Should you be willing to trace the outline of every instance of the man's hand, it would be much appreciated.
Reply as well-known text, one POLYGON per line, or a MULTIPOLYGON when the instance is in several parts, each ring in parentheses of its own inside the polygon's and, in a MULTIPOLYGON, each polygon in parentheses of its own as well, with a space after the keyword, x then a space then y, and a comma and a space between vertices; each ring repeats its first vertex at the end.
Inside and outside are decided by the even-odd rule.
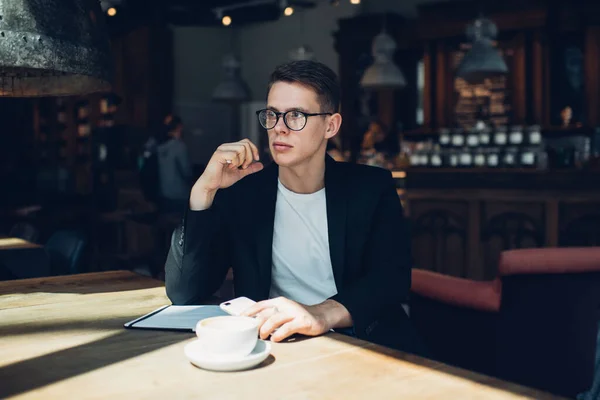
POLYGON ((259 335, 263 340, 271 336, 271 340, 275 342, 281 341, 296 333, 311 336, 317 336, 325 333, 332 329, 352 326, 352 320, 350 314, 344 306, 332 300, 327 300, 320 304, 312 306, 306 306, 285 298, 280 297, 273 299, 257 302, 242 314, 246 316, 256 316, 259 320, 259 335))
POLYGON ((259 153, 257 148, 249 139, 244 139, 234 143, 226 143, 219 146, 211 158, 206 167, 204 172, 194 185, 191 192, 190 201, 190 208, 193 210, 202 210, 210 208, 215 195, 218 189, 222 189, 231 186, 246 176, 259 171, 263 169, 263 164, 259 162, 253 163, 254 160, 259 161, 259 153))

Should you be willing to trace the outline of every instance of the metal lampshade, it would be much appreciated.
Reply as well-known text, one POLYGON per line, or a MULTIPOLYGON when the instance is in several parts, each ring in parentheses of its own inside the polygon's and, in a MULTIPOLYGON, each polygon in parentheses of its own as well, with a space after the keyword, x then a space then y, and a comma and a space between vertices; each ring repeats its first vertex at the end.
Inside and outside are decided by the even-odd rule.
POLYGON ((27 97, 77 95, 110 90, 113 73, 109 40, 98 0, 0 0, 0 96, 9 97, 27 97))
POLYGON ((314 54, 312 50, 309 46, 305 45, 302 45, 290 51, 289 56, 290 60, 294 61, 311 60, 315 60, 315 58, 314 54))
POLYGON ((376 36, 372 47, 373 55, 375 60, 373 64, 367 68, 360 82, 362 88, 401 88, 406 86, 406 81, 404 76, 400 69, 393 63, 393 56, 397 46, 391 36, 384 32, 376 36))
POLYGON ((492 40, 496 37, 497 31, 495 24, 489 20, 485 19, 478 19, 467 29, 467 35, 471 37, 472 41, 471 48, 464 57, 455 74, 470 83, 479 83, 487 78, 508 73, 508 68, 504 60, 497 49, 493 45, 492 40))
POLYGON ((223 64, 225 78, 216 88, 213 93, 213 99, 224 101, 246 101, 250 96, 248 87, 244 81, 240 78, 240 63, 232 53, 224 57, 223 64))

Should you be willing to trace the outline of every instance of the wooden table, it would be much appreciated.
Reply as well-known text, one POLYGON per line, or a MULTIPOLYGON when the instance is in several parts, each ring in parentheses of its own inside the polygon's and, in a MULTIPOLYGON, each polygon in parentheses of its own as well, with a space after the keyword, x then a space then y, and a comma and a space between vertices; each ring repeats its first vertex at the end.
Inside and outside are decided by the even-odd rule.
POLYGON ((195 339, 193 334, 122 329, 122 324, 169 302, 162 282, 126 272, 118 271, 59 277, 0 282, 0 398, 30 399, 107 398, 298 399, 329 399, 352 398, 377 399, 507 399, 526 398, 545 399, 556 398, 540 392, 336 334, 274 345, 272 355, 256 369, 232 373, 220 373, 205 371, 190 365, 183 353, 184 345, 195 339))
POLYGON ((19 238, 9 237, 0 237, 0 268, 6 269, 12 278, 23 279, 51 275, 49 260, 43 245, 36 244, 19 238))
POLYGON ((43 246, 38 244, 32 243, 20 238, 4 237, 0 237, 0 251, 7 250, 31 249, 43 248, 43 246))

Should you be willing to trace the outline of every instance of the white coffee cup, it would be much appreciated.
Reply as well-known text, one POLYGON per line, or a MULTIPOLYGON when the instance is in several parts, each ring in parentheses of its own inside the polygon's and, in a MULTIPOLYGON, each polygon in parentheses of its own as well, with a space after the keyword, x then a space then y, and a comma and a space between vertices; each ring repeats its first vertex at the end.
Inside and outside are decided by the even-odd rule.
POLYGON ((256 345, 258 338, 258 323, 256 319, 250 317, 236 316, 221 316, 204 319, 198 322, 196 326, 196 334, 201 344, 202 350, 215 356, 233 358, 246 356, 252 352, 256 345))

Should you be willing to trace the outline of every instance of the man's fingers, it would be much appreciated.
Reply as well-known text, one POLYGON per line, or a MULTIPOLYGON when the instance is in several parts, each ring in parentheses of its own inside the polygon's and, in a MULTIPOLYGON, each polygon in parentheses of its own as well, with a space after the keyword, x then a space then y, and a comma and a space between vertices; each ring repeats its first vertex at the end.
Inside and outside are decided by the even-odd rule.
POLYGON ((260 335, 260 331, 264 323, 268 320, 268 316, 264 316, 258 315, 254 316, 254 317, 257 323, 259 332, 259 337, 260 335))
POLYGON ((258 161, 259 159, 259 152, 257 147, 255 144, 248 140, 248 142, 251 148, 252 152, 254 156, 254 159, 258 161))
POLYGON ((277 299, 268 299, 270 300, 266 300, 260 301, 247 308, 247 309, 242 312, 242 315, 247 316, 253 316, 267 309, 273 308, 277 308, 276 307, 278 303, 277 299))
POLYGON ((241 140, 240 143, 250 146, 250 150, 253 160, 259 161, 259 152, 257 147, 253 142, 246 138, 246 139, 241 140))
POLYGON ((248 142, 243 142, 245 153, 245 161, 242 165, 242 168, 245 169, 252 163, 254 159, 250 145, 248 140, 248 142))
POLYGON ((239 158, 236 152, 227 150, 218 150, 215 154, 217 155, 219 163, 223 164, 224 165, 229 165, 237 163, 239 158))
POLYGON ((245 147, 241 144, 233 144, 231 145, 223 145, 219 147, 219 152, 229 155, 235 153, 236 157, 230 157, 228 160, 232 161, 228 163, 226 158, 225 163, 230 164, 230 168, 236 168, 243 165, 246 159, 246 151, 245 147))
POLYGON ((266 309, 275 307, 271 304, 271 300, 267 300, 265 301, 259 302, 251 306, 247 309, 243 311, 242 315, 245 316, 254 316, 266 309))
POLYGON ((273 332, 275 330, 280 327, 280 326, 293 320, 294 318, 293 316, 283 313, 275 313, 263 323, 261 327, 259 333, 262 340, 267 339, 273 332))
MULTIPOLYGON (((230 143, 225 143, 219 146, 218 150, 229 151, 234 150, 239 154, 241 159, 239 164, 234 166, 236 167, 248 168, 248 167, 254 160, 259 161, 259 152, 257 147, 248 139, 244 139, 238 142, 230 143)), ((235 167, 233 166, 231 168, 235 167)))
POLYGON ((242 177, 255 173, 263 169, 263 164, 259 162, 249 164, 248 168, 240 170, 239 171, 242 175, 242 177))
POLYGON ((271 340, 274 342, 279 342, 283 340, 296 333, 300 333, 305 328, 301 319, 297 318, 290 321, 286 323, 279 327, 279 329, 271 335, 271 340))

